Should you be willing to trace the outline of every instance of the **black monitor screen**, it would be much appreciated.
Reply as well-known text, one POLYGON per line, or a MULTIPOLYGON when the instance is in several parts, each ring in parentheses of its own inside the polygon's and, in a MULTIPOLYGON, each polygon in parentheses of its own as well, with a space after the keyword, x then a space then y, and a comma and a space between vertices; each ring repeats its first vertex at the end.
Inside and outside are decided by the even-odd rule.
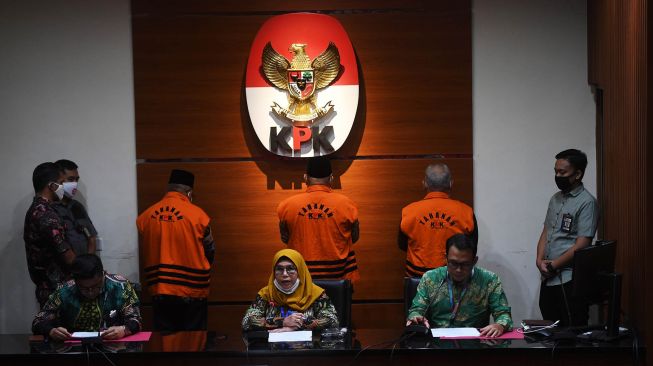
POLYGON ((614 272, 616 245, 616 241, 597 241, 595 244, 576 251, 574 255, 573 278, 573 284, 572 295, 584 298, 592 303, 604 301, 605 297, 604 295, 607 289, 604 281, 599 278, 599 273, 609 273, 614 272))

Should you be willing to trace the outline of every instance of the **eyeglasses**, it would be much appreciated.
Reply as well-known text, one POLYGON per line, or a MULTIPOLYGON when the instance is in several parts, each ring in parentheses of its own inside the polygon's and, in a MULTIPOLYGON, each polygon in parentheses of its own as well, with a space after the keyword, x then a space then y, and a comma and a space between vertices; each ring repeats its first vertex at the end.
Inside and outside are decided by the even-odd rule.
POLYGON ((98 287, 88 287, 78 286, 79 291, 82 292, 87 293, 102 292, 100 291, 104 288, 102 286, 98 287))
POLYGON ((474 265, 476 263, 472 262, 461 262, 451 261, 447 261, 447 264, 448 268, 453 269, 461 268, 463 270, 467 270, 471 269, 474 265))
POLYGON ((95 286, 89 287, 82 286, 78 284, 77 285, 78 290, 81 292, 86 293, 90 293, 101 292, 104 286, 104 279, 102 279, 102 281, 95 286))
POLYGON ((293 266, 289 266, 285 267, 281 266, 276 266, 275 269, 275 274, 283 275, 284 271, 289 275, 294 275, 296 272, 297 274, 297 268, 293 266))

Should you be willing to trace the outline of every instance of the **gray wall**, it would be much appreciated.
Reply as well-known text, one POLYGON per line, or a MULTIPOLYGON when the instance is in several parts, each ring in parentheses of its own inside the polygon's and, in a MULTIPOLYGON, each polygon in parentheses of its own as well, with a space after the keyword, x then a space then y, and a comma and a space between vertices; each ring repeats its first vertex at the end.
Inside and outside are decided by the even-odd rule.
POLYGON ((554 157, 557 152, 573 147, 588 153, 589 167, 584 179, 586 187, 594 196, 596 191, 595 120, 594 102, 587 81, 586 10, 584 0, 537 0, 521 1, 479 0, 474 2, 473 13, 474 187, 475 207, 479 228, 479 264, 497 272, 502 278, 512 309, 515 322, 540 316, 537 300, 539 295, 539 274, 535 266, 536 248, 550 196, 557 190, 554 181, 554 157))
MULTIPOLYGON (((137 234, 133 225, 136 215, 135 150, 129 0, 95 2, 67 0, 54 2, 40 1, 0 2, 0 101, 0 154, 3 164, 3 193, 0 197, 0 269, 0 333, 26 333, 37 308, 27 271, 22 236, 24 214, 32 199, 31 174, 34 167, 44 161, 68 158, 80 164, 82 198, 104 241, 102 257, 109 271, 122 273, 137 280, 137 234)), ((480 264, 498 272, 502 277, 516 320, 540 316, 537 308, 538 274, 534 266, 535 248, 549 197, 555 190, 553 179, 553 155, 564 148, 577 147, 589 153, 590 165, 585 181, 591 192, 595 192, 594 113, 590 90, 586 81, 586 17, 584 0, 557 1, 543 0, 476 0, 473 5, 475 202, 481 237, 480 264)))
POLYGON ((137 214, 136 199, 134 116, 129 0, 113 1, 0 1, 0 124, 0 155, 2 159, 2 193, 0 199, 0 333, 25 333, 29 331, 32 317, 37 310, 33 286, 28 275, 22 236, 24 215, 34 195, 31 182, 32 170, 41 162, 69 158, 80 166, 80 198, 85 203, 103 241, 104 249, 101 255, 109 272, 120 272, 133 279, 138 276, 137 235, 134 223, 137 214))

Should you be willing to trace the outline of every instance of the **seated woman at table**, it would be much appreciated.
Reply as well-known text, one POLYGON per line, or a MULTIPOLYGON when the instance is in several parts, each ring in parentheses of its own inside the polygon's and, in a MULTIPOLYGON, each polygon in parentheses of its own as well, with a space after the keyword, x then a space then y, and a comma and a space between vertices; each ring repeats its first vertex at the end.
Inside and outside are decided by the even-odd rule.
POLYGON ((32 322, 32 330, 34 334, 40 334, 55 340, 61 341, 71 338, 71 333, 78 331, 90 331, 95 332, 102 331, 101 336, 105 339, 118 339, 139 332, 141 328, 141 320, 138 297, 130 283, 122 276, 104 273, 102 262, 99 257, 93 254, 85 254, 76 257, 71 267, 71 271, 73 279, 57 289, 51 296, 32 322))
POLYGON ((271 332, 282 332, 300 330, 316 330, 337 327, 339 322, 333 305, 323 289, 313 284, 311 276, 300 253, 291 249, 283 249, 275 254, 272 264, 272 273, 269 278, 268 285, 260 290, 255 300, 246 312, 242 322, 242 327, 244 331, 265 329, 271 332))

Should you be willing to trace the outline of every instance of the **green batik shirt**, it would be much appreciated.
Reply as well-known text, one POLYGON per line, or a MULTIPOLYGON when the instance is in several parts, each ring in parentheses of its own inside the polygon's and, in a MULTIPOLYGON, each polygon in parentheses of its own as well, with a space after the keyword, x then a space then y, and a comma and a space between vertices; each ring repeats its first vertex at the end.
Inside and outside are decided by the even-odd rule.
MULTIPOLYGON (((247 311, 242 321, 242 327, 243 331, 281 328, 285 316, 290 315, 292 311, 283 306, 265 300, 258 294, 255 300, 247 311)), ((309 330, 319 330, 337 327, 339 323, 335 308, 327 295, 324 292, 304 313, 305 321, 302 329, 309 330)))
POLYGON ((512 329, 511 309, 499 278, 495 273, 479 267, 475 267, 471 279, 461 301, 460 298, 464 288, 451 285, 454 303, 460 302, 459 309, 455 318, 451 322, 452 310, 451 299, 447 277, 447 267, 443 266, 426 272, 419 283, 416 295, 409 310, 408 318, 426 315, 432 328, 458 327, 469 327, 480 328, 488 326, 491 314, 496 324, 501 324, 506 331, 512 329))
POLYGON ((67 282, 53 293, 33 321, 32 330, 34 334, 49 335, 50 330, 55 327, 64 327, 68 332, 81 331, 98 331, 105 327, 124 325, 132 334, 141 330, 141 319, 139 307, 139 300, 131 284, 122 276, 109 274, 105 274, 104 287, 96 299, 86 299, 79 291, 73 280, 67 282))

